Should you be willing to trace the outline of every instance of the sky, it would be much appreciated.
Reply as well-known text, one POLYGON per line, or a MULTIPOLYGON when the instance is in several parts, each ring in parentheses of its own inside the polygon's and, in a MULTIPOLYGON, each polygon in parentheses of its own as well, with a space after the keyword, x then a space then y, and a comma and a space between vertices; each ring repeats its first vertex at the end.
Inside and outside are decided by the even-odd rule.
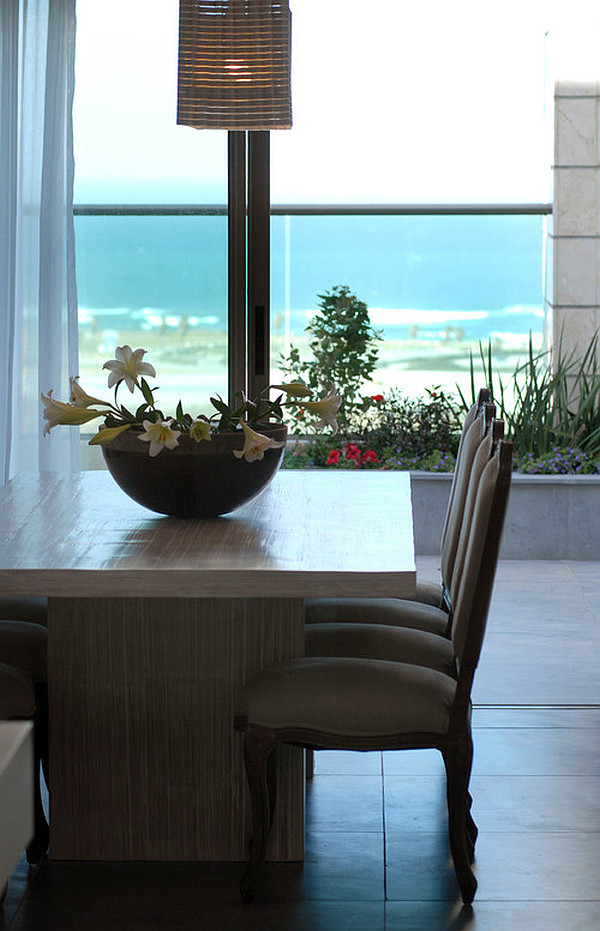
MULTIPOLYGON (((558 72, 599 78, 600 4, 595 0, 570 0, 569 5, 553 0, 420 0, 369 0, 290 0, 293 20, 293 129, 271 133, 271 198, 274 203, 489 203, 546 202, 551 196, 553 78, 558 72)), ((76 201, 225 201, 226 133, 176 126, 178 0, 78 0, 75 114, 76 201)))

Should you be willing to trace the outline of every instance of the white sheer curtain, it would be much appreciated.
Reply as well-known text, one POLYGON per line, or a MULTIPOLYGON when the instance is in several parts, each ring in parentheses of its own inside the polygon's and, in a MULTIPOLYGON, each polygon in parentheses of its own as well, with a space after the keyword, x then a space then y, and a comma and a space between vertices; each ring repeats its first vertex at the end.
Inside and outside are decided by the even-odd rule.
POLYGON ((51 388, 62 401, 68 397, 68 375, 77 373, 77 311, 72 203, 73 177, 72 111, 75 41, 75 0, 0 0, 0 485, 22 469, 70 470, 79 469, 79 436, 75 428, 58 427, 43 438, 40 394, 51 388))

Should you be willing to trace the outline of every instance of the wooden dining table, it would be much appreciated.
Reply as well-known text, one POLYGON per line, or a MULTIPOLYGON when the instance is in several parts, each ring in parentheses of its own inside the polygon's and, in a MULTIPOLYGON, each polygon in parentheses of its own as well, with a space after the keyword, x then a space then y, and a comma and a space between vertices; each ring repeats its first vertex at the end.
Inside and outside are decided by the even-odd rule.
MULTIPOLYGON (((210 519, 171 518, 152 513, 129 499, 104 470, 73 473, 21 473, 0 490, 0 595, 48 596, 50 744, 50 855, 56 859, 131 860, 243 860, 247 855, 251 818, 243 765, 242 736, 233 729, 237 703, 244 682, 266 665, 303 655, 304 598, 310 597, 411 596, 416 586, 409 474, 398 471, 285 471, 256 499, 228 516, 210 519)), ((279 758, 279 800, 269 857, 278 860, 299 860, 304 854, 304 779, 302 750, 287 746, 279 758)))

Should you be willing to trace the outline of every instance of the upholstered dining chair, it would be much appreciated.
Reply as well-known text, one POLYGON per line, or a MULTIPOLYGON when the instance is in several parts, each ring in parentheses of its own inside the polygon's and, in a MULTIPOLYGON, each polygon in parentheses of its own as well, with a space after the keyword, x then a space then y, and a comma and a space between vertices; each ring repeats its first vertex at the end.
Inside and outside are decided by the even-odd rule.
POLYGON ((0 720, 30 720, 34 723, 34 836, 26 850, 27 861, 31 864, 37 863, 42 854, 47 851, 49 842, 49 829, 43 806, 40 785, 40 760, 42 752, 41 743, 47 747, 47 721, 45 717, 45 710, 39 708, 36 698, 36 689, 30 676, 17 668, 0 662, 0 720))
MULTIPOLYGON (((461 433, 453 476, 442 529, 440 551, 442 555, 441 580, 436 582, 418 579, 413 600, 428 606, 445 609, 445 597, 444 580, 452 564, 460 523, 470 468, 477 444, 482 434, 470 429, 475 421, 481 419, 485 428, 495 415, 495 408, 487 406, 493 404, 491 389, 486 387, 479 390, 477 399, 466 414, 461 433)), ((383 623, 393 623, 391 616, 398 608, 397 602, 403 599, 348 599, 317 598, 306 600, 306 623, 341 621, 350 621, 366 607, 373 607, 381 614, 383 623)))
POLYGON ((2 596, 0 599, 0 621, 7 620, 12 621, 21 620, 47 626, 48 603, 46 597, 22 596, 2 596))
MULTIPOLYGON (((445 560, 446 580, 444 587, 444 610, 416 602, 392 599, 382 604, 378 601, 361 600, 361 609, 349 614, 348 621, 305 623, 305 656, 334 656, 385 659, 421 665, 454 675, 454 654, 449 638, 453 617, 453 602, 452 593, 458 590, 472 515, 473 497, 469 490, 476 487, 482 472, 504 434, 504 421, 494 418, 489 429, 484 416, 483 437, 473 456, 465 486, 461 493, 461 516, 456 539, 452 540, 454 558, 445 560)), ((314 772, 314 751, 306 750, 306 777, 311 778, 314 772)))
POLYGON ((468 484, 476 454, 487 434, 496 412, 495 405, 485 402, 470 421, 463 435, 443 531, 441 554, 441 570, 442 582, 437 587, 437 606, 430 603, 435 599, 425 596, 428 590, 431 595, 432 587, 427 585, 418 587, 414 599, 389 598, 328 598, 308 599, 305 604, 305 621, 307 625, 323 623, 365 623, 382 624, 426 630, 432 633, 447 635, 451 621, 449 610, 452 579, 463 517, 468 484))
MULTIPOLYGON (((8 717, 24 717, 33 721, 34 753, 35 760, 34 775, 34 795, 35 835, 27 850, 28 863, 37 863, 40 857, 48 848, 49 831, 43 807, 40 780, 40 763, 43 769, 46 785, 50 786, 48 766, 48 673, 47 668, 48 634, 46 627, 23 620, 1 620, 0 625, 0 662, 27 682, 28 687, 33 693, 33 710, 23 715, 16 712, 8 717)), ((9 681, 15 681, 15 675, 9 681)))
POLYGON ((481 649, 494 578, 512 468, 512 445, 501 440, 477 483, 470 483, 467 505, 473 510, 465 546, 464 567, 455 597, 451 644, 454 665, 453 676, 434 668, 402 662, 351 657, 306 657, 266 668, 247 685, 236 727, 244 732, 245 761, 253 813, 254 834, 250 846, 250 858, 240 887, 244 902, 252 903, 263 864, 275 803, 274 767, 269 764, 273 753, 281 742, 314 749, 381 750, 436 748, 441 752, 446 768, 450 850, 463 901, 471 903, 478 885, 472 869, 476 831, 469 812, 469 784, 473 749, 471 729, 471 688, 481 649))
POLYGON ((468 543, 476 490, 484 469, 504 436, 504 421, 495 418, 478 447, 474 456, 462 505, 461 523, 453 561, 445 589, 446 611, 403 600, 392 617, 401 617, 405 625, 385 622, 386 615, 376 611, 371 614, 368 608, 348 622, 339 621, 305 624, 305 656, 359 656, 376 659, 388 659, 424 665, 452 674, 454 659, 452 647, 449 638, 453 619, 454 605, 453 593, 459 591, 468 543))

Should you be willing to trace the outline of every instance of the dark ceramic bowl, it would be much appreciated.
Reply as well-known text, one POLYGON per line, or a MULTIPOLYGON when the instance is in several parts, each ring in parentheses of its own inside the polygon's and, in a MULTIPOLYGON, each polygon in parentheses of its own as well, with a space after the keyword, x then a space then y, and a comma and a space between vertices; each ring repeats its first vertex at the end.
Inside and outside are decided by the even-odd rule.
MULTIPOLYGON (((196 442, 186 435, 179 436, 179 444, 174 450, 164 449, 155 457, 149 457, 148 444, 139 439, 140 433, 130 429, 102 447, 104 458, 111 475, 124 492, 141 505, 156 512, 176 517, 214 517, 232 511, 256 497, 272 479, 281 464, 285 447, 265 450, 264 459, 248 462, 233 455, 233 450, 241 450, 244 445, 244 434, 240 431, 218 434, 210 441, 196 442)), ((255 428, 276 441, 286 441, 287 426, 271 424, 255 428)))

